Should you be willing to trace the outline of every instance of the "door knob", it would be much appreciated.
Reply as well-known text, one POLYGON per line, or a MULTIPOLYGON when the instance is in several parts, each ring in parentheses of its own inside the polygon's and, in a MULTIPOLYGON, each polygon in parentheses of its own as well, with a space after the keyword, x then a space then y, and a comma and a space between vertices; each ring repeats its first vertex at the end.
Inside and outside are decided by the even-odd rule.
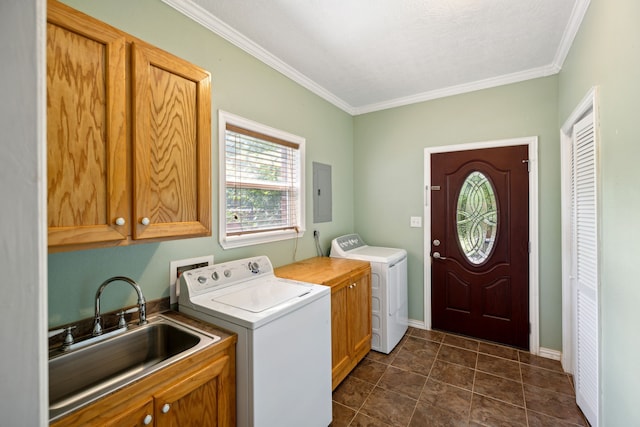
POLYGON ((441 242, 439 241, 441 240, 435 239, 433 241, 433 246, 440 246, 441 242))
POLYGON ((432 255, 433 258, 438 259, 445 260, 448 258, 441 256, 439 252, 434 252, 432 255))

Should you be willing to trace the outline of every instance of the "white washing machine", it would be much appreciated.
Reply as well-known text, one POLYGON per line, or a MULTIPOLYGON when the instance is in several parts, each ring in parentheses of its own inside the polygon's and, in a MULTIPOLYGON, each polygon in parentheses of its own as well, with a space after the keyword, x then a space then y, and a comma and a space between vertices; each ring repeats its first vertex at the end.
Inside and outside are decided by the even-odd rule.
POLYGON ((408 327, 407 272, 407 254, 405 249, 368 246, 363 241, 358 234, 349 234, 332 239, 330 257, 347 258, 369 261, 371 265, 372 277, 372 349, 386 354, 390 353, 407 331, 408 327))
POLYGON ((270 260, 264 255, 186 271, 180 278, 179 311, 238 334, 236 352, 237 420, 238 427, 296 427, 303 426, 326 427, 332 420, 331 327, 330 287, 275 277, 270 260))

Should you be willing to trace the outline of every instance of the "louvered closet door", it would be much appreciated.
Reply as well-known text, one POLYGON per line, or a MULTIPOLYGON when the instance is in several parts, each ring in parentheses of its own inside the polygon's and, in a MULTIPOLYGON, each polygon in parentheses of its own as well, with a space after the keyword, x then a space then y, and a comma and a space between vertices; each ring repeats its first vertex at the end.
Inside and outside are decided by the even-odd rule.
POLYGON ((573 263, 573 275, 575 294, 574 304, 576 319, 576 363, 575 378, 577 403, 593 427, 597 426, 598 422, 599 361, 598 314, 598 243, 596 149, 593 115, 591 113, 573 126, 572 161, 573 172, 571 178, 572 205, 573 263))

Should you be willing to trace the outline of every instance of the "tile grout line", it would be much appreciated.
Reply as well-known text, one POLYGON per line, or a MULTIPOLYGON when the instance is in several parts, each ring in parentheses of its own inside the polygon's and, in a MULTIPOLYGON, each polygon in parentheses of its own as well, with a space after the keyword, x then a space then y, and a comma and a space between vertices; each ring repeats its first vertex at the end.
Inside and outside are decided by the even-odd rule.
MULTIPOLYGON (((416 404, 410 418, 409 417, 409 421, 408 425, 410 425, 414 415, 415 415, 420 398, 426 387, 430 378, 432 370, 433 370, 436 360, 441 348, 442 348, 444 337, 443 338, 438 344, 439 344, 438 351, 437 349, 436 354, 435 353, 433 362, 430 367, 428 375, 426 377, 425 384, 424 384, 416 402, 416 404)), ((434 342, 430 340, 428 340, 430 339, 425 339, 425 341, 429 341, 434 342)), ((420 337, 415 337, 418 338, 420 337)))
MULTIPOLYGON (((372 359, 371 361, 375 363, 380 363, 386 366, 383 373, 378 379, 371 390, 363 400, 362 403, 356 411, 354 417, 349 423, 347 427, 351 426, 357 416, 361 411, 367 401, 380 382, 393 361, 397 357, 397 353, 392 356, 390 360, 386 363, 378 362, 372 359)), ((393 349, 390 353, 396 350, 401 350, 404 346, 406 340, 401 340, 400 346, 393 349)), ((368 415, 363 413, 363 415, 371 418, 376 419, 368 415)), ((405 336, 410 336, 409 334, 405 336)))
POLYGON ((529 412, 527 408, 526 395, 524 384, 524 378, 522 370, 522 364, 520 356, 520 352, 518 349, 517 353, 518 359, 518 368, 520 375, 520 382, 521 384, 523 401, 525 413, 525 418, 526 426, 529 427, 529 412))
POLYGON ((475 391, 475 384, 478 370, 479 348, 479 343, 478 345, 478 350, 476 353, 476 359, 474 369, 474 374, 472 383, 471 396, 469 404, 469 408, 467 420, 467 424, 471 424, 471 417, 473 402, 475 391))

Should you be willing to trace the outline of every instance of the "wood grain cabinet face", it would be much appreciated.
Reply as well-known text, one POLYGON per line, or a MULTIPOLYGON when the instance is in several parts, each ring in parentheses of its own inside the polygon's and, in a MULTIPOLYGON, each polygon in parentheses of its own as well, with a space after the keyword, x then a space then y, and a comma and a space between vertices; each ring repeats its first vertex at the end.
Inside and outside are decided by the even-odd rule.
POLYGON ((128 225, 119 226, 114 223, 116 217, 130 217, 127 158, 125 63, 125 39, 121 34, 106 27, 94 25, 64 9, 50 6, 48 12, 47 35, 47 144, 49 246, 70 244, 125 240, 129 232, 128 225))
POLYGON ((139 241, 211 235, 211 94, 210 73, 198 67, 66 6, 51 0, 48 4, 47 55, 48 218, 50 247, 58 250, 131 244, 139 241))
POLYGON ((334 390, 357 364, 369 351, 371 347, 371 302, 370 269, 351 276, 343 284, 332 287, 332 383, 334 390))
POLYGON ((371 274, 367 271, 351 278, 351 286, 349 296, 349 307, 352 308, 348 313, 349 333, 349 345, 353 355, 362 355, 368 353, 370 349, 372 333, 371 306, 372 301, 370 280, 371 274))
POLYGON ((154 419, 153 415, 154 411, 153 401, 150 397, 141 405, 128 408, 122 411, 116 411, 118 412, 99 421, 104 427, 119 427, 126 426, 137 427, 154 426, 154 419))
POLYGON ((174 236, 205 235, 210 233, 211 218, 210 151, 211 138, 210 121, 210 77, 209 73, 152 46, 135 42, 132 46, 134 121, 134 216, 136 220, 134 235, 135 239, 174 236), (143 218, 149 218, 148 226, 141 223, 143 218))
POLYGON ((224 382, 222 372, 229 369, 229 357, 224 357, 211 365, 168 387, 164 390, 154 395, 154 402, 156 418, 156 426, 162 427, 167 426, 228 426, 231 418, 220 397, 224 395, 224 382))

